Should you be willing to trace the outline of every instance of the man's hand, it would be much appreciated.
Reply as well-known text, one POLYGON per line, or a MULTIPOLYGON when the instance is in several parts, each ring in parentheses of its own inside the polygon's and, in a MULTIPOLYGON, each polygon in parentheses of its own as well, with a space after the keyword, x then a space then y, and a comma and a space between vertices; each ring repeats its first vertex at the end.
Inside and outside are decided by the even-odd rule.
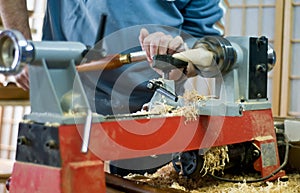
POLYGON ((150 34, 147 30, 143 28, 140 32, 139 40, 143 50, 147 53, 147 58, 149 62, 152 62, 152 59, 154 55, 161 54, 159 55, 166 54, 173 54, 177 52, 181 49, 182 52, 184 43, 182 38, 179 36, 174 37, 174 39, 171 35, 167 35, 162 32, 157 32, 150 34))
POLYGON ((16 75, 15 76, 16 81, 17 85, 18 86, 27 91, 28 89, 29 91, 29 81, 28 70, 28 66, 25 66, 22 70, 21 72, 16 75))
MULTIPOLYGON (((184 43, 183 39, 179 36, 173 37, 171 35, 167 35, 162 32, 157 32, 149 34, 147 30, 143 28, 140 32, 139 38, 140 44, 143 50, 145 51, 147 55, 147 59, 149 62, 151 67, 152 67, 153 57, 154 55, 173 54, 182 51, 184 51, 184 43)), ((175 69, 170 72, 169 78, 175 80, 179 79, 182 75, 182 70, 184 69, 175 69)), ((154 69, 155 71, 161 75, 162 75, 162 72, 158 69, 154 69)))

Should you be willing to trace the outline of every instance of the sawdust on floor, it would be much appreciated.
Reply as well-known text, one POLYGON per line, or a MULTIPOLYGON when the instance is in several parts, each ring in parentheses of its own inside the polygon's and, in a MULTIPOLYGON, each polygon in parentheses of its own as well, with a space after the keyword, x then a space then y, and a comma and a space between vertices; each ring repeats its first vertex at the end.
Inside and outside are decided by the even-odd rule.
MULTIPOLYGON (((273 182, 240 183, 226 182, 217 180, 207 175, 201 177, 196 180, 179 175, 174 169, 171 163, 159 169, 155 174, 135 175, 135 174, 126 176, 125 178, 136 181, 151 185, 155 187, 164 188, 173 188, 181 192, 200 193, 204 192, 215 193, 238 193, 242 192, 247 193, 300 193, 300 174, 298 173, 290 174, 292 173, 287 174, 288 178, 286 182, 278 180, 273 182)), ((231 175, 227 174, 225 177, 243 181, 243 179, 254 179, 259 178, 259 174, 237 175, 231 175)))

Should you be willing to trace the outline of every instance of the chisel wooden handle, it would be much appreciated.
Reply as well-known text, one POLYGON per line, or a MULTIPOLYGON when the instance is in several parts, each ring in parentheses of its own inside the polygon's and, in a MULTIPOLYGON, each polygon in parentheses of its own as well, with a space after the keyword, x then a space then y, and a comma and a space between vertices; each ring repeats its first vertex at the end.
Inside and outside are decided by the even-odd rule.
POLYGON ((143 51, 138 51, 140 52, 135 52, 127 54, 121 54, 109 55, 99 60, 93 61, 77 66, 76 68, 78 72, 96 71, 99 70, 108 70, 115 69, 124 65, 125 64, 129 64, 133 62, 136 62, 146 60, 146 53, 143 51))

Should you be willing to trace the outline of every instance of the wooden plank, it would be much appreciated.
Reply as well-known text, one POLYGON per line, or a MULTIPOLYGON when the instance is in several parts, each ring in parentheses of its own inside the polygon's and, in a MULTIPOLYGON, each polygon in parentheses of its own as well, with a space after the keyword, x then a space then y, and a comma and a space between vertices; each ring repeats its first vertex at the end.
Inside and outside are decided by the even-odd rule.
POLYGON ((259 1, 258 12, 258 19, 257 23, 258 27, 257 26, 258 32, 257 30, 257 35, 260 36, 262 35, 263 21, 261 18, 263 18, 263 13, 262 0, 259 1))
POLYGON ((230 9, 234 9, 249 8, 257 8, 261 7, 266 8, 273 8, 276 6, 273 4, 252 4, 248 5, 250 4, 247 4, 243 5, 230 5, 230 9))
MULTIPOLYGON (((11 112, 9 123, 10 123, 9 132, 8 141, 9 147, 11 146, 10 145, 12 142, 13 133, 13 129, 15 118, 14 120, 15 112, 16 112, 15 109, 17 107, 13 106, 12 109, 13 107, 12 114, 11 112)), ((6 158, 9 159, 10 157, 11 149, 10 147, 8 150, 7 148, 7 154, 6 158)))
POLYGON ((272 94, 271 92, 272 98, 272 111, 274 116, 278 116, 280 113, 280 105, 281 79, 282 59, 282 48, 283 38, 282 33, 283 35, 283 30, 284 8, 284 1, 280 0, 276 0, 275 17, 275 27, 274 40, 273 45, 276 52, 276 59, 277 61, 272 73, 272 94))
MULTIPOLYGON (((290 89, 289 78, 291 62, 291 39, 292 35, 291 31, 292 27, 292 22, 293 24, 292 17, 293 13, 292 0, 286 0, 284 6, 284 22, 283 29, 284 27, 283 34, 283 39, 282 60, 282 64, 281 73, 282 71, 281 80, 281 90, 280 101, 281 99, 280 107, 280 111, 279 115, 285 117, 289 116, 288 115, 289 104, 290 94, 290 89)), ((277 2, 282 1, 280 0, 277 2)))
POLYGON ((300 2, 293 2, 293 6, 300 6, 300 2))
POLYGON ((223 27, 225 27, 224 34, 225 36, 229 35, 229 32, 231 28, 230 27, 230 23, 231 25, 230 20, 231 11, 230 13, 231 9, 230 11, 230 5, 228 1, 229 0, 224 0, 224 3, 226 7, 226 10, 224 18, 225 22, 225 26, 223 27))
POLYGON ((296 117, 300 117, 300 112, 290 111, 288 112, 289 116, 296 117))
POLYGON ((240 27, 242 27, 242 34, 240 35, 245 35, 246 33, 246 25, 245 27, 246 23, 247 14, 246 11, 246 5, 247 3, 246 2, 248 1, 244 0, 243 1, 243 6, 241 7, 242 9, 242 22, 243 20, 242 24, 244 24, 240 27))
POLYGON ((288 79, 293 80, 300 80, 300 76, 292 75, 288 77, 290 78, 288 79))
POLYGON ((291 43, 300 43, 300 39, 291 39, 291 43))
POLYGON ((2 132, 3 128, 2 130, 3 121, 3 117, 4 107, 2 106, 0 106, 0 155, 1 157, 1 153, 3 148, 1 147, 2 141, 2 132))
POLYGON ((4 144, 0 144, 0 149, 4 150, 15 151, 15 148, 9 145, 4 144))
POLYGON ((22 106, 28 106, 30 105, 30 101, 28 100, 0 100, 0 106, 13 106, 11 105, 17 106, 15 105, 22 106))

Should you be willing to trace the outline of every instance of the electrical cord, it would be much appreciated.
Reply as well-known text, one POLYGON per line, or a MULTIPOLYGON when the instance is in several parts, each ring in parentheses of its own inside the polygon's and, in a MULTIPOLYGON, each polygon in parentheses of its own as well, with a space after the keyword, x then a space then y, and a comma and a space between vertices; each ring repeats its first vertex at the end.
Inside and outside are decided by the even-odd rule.
POLYGON ((285 150, 285 154, 284 161, 280 166, 280 167, 275 170, 270 174, 267 176, 253 180, 235 180, 221 177, 213 175, 214 174, 208 174, 212 177, 218 180, 219 180, 227 182, 242 183, 254 183, 264 181, 272 177, 276 174, 281 170, 284 168, 288 161, 289 145, 289 143, 286 135, 284 133, 285 150))
POLYGON ((300 145, 295 145, 290 143, 290 147, 297 149, 300 149, 300 145))

